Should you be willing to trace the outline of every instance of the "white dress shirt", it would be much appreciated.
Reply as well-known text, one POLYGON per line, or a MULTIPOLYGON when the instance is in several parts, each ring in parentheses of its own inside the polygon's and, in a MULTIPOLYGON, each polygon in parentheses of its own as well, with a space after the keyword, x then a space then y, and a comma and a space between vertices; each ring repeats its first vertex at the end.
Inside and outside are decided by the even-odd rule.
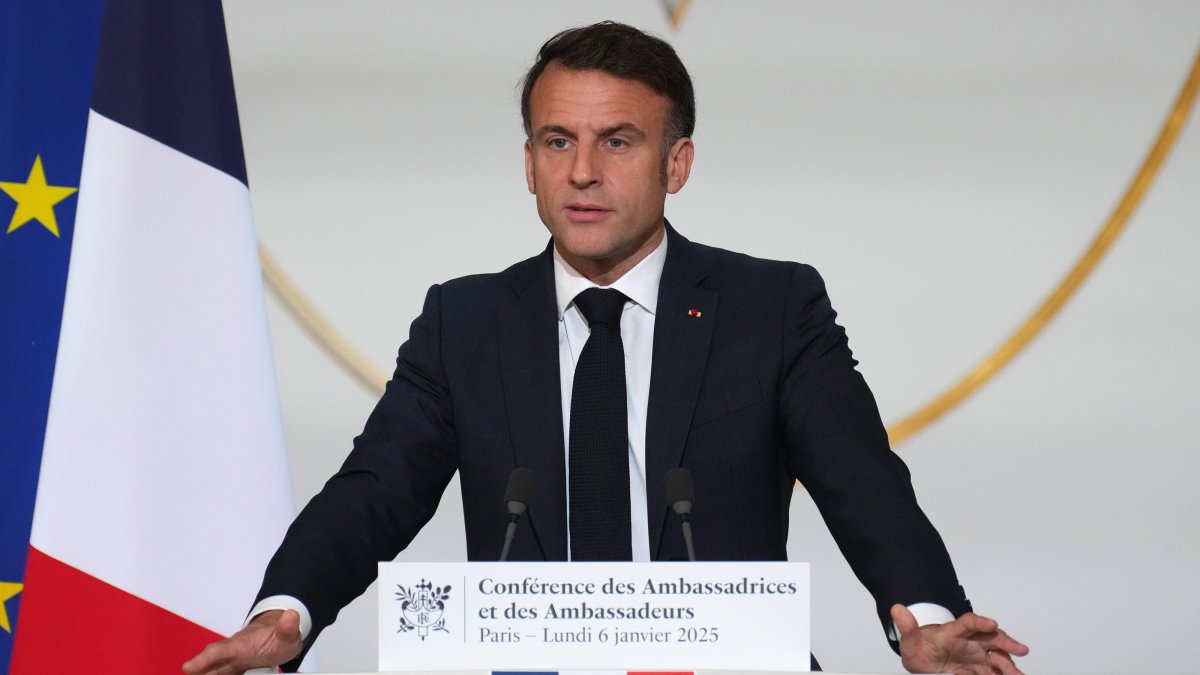
MULTIPOLYGON (((645 472, 646 416, 649 394, 655 315, 659 284, 665 261, 667 242, 665 235, 659 245, 633 268, 608 287, 622 292, 630 300, 625 303, 620 325, 625 357, 629 450, 631 550, 633 561, 650 561, 646 486, 661 484, 661 477, 648 481, 645 472)), ((575 366, 590 333, 585 319, 572 301, 583 290, 599 286, 572 269, 554 248, 553 257, 558 319, 558 336, 564 443, 567 454, 567 502, 569 506, 569 437, 571 404, 575 366)), ((570 535, 568 530, 568 558, 570 550, 570 535)))

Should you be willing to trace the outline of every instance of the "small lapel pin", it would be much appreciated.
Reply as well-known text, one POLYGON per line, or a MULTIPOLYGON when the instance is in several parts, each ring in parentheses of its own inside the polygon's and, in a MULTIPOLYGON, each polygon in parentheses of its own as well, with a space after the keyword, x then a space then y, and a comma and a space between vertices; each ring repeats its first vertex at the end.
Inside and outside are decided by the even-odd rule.
POLYGON ((702 312, 697 309, 689 309, 687 313, 690 317, 696 318, 700 318, 702 316, 702 312))

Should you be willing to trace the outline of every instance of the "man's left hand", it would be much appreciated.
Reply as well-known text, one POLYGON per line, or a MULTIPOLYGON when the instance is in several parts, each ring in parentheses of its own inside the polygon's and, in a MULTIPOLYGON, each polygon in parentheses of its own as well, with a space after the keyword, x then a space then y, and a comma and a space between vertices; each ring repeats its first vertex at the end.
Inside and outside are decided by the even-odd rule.
POLYGON ((966 614, 951 622, 918 627, 917 620, 905 606, 897 604, 892 607, 891 615, 899 634, 901 659, 906 669, 915 673, 946 673, 980 675, 1022 675, 1011 657, 1027 655, 1028 647, 1012 638, 1000 629, 995 620, 971 613, 966 614))

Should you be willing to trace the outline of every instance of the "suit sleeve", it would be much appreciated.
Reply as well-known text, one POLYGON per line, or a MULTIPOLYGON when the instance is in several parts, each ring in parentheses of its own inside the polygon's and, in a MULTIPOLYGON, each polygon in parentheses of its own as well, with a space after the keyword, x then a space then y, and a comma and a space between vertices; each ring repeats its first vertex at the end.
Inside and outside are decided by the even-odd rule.
MULTIPOLYGON (((409 340, 400 347, 395 373, 341 468, 297 516, 267 568, 258 599, 274 595, 290 595, 302 601, 312 615, 313 629, 305 641, 305 653, 322 629, 333 622, 341 608, 363 592, 377 576, 377 562, 392 560, 430 519, 458 465, 453 412, 441 359, 440 286, 429 290, 421 315, 412 323, 409 340)), ((296 667, 303 655, 286 666, 296 667)))
POLYGON ((789 468, 808 490, 851 568, 875 599, 879 616, 893 649, 898 650, 890 617, 891 605, 927 602, 942 605, 958 616, 970 610, 942 539, 917 504, 906 465, 891 449, 875 401, 853 360, 844 330, 838 324, 820 276, 809 266, 798 266, 792 276, 784 329, 784 374, 780 399, 789 468))

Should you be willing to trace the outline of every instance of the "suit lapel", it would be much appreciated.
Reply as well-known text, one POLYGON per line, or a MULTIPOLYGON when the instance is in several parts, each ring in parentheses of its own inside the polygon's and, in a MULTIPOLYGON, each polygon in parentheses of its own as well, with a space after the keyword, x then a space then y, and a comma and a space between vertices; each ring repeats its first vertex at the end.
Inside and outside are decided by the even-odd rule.
POLYGON ((667 225, 668 241, 667 256, 660 284, 655 323, 651 379, 647 416, 646 449, 648 518, 651 557, 657 560, 668 511, 662 481, 666 470, 680 465, 706 365, 717 311, 718 293, 701 287, 711 265, 711 256, 707 250, 691 243, 667 225))
POLYGON ((536 538, 547 560, 566 560, 566 496, 561 391, 559 371, 557 314, 551 256, 548 247, 546 252, 537 258, 529 273, 514 281, 514 307, 499 323, 500 360, 516 465, 530 468, 536 473, 538 481, 537 493, 528 514, 536 538))

